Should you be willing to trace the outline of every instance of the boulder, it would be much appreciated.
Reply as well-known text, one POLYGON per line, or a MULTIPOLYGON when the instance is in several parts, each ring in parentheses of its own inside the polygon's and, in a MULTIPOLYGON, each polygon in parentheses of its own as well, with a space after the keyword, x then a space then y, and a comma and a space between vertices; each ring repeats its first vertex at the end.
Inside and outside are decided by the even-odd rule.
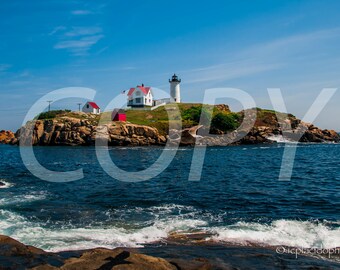
POLYGON ((76 270, 80 269, 85 270, 100 269, 125 270, 142 270, 146 269, 151 270, 177 270, 176 266, 173 265, 163 259, 135 253, 126 250, 120 249, 116 249, 112 250, 100 248, 84 252, 79 258, 71 258, 65 261, 65 264, 59 269, 66 270, 76 270))
POLYGON ((15 134, 11 131, 7 131, 3 130, 1 131, 0 132, 0 144, 7 144, 11 142, 15 137, 15 134))
POLYGON ((34 247, 25 245, 7 236, 0 235, 0 269, 13 270, 19 269, 44 270, 60 269, 63 270, 91 270, 96 269, 125 270, 175 270, 179 268, 164 259, 136 253, 128 250, 118 248, 113 250, 101 248, 75 252, 69 252, 69 256, 65 254, 61 255, 57 253, 50 253, 34 247))

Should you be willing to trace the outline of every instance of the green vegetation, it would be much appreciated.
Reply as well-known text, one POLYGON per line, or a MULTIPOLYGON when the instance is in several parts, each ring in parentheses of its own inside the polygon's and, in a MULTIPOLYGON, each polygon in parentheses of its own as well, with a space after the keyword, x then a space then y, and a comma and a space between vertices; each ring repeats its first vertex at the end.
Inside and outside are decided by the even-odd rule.
POLYGON ((70 110, 51 110, 53 111, 45 112, 41 113, 37 118, 38 120, 49 119, 53 119, 60 115, 69 113, 72 111, 70 110))
POLYGON ((219 130, 225 132, 232 130, 234 130, 238 127, 240 123, 241 117, 240 115, 236 113, 231 113, 225 114, 218 112, 220 113, 215 114, 211 122, 211 128, 214 130, 219 130))
POLYGON ((224 132, 235 129, 239 126, 240 121, 242 118, 239 113, 232 113, 224 108, 218 107, 220 106, 206 105, 204 109, 202 104, 188 103, 177 104, 182 119, 182 123, 179 117, 175 115, 176 105, 170 104, 160 107, 153 111, 129 110, 126 112, 128 121, 132 123, 146 125, 156 127, 161 134, 167 134, 169 127, 168 113, 173 116, 171 122, 175 128, 180 126, 181 123, 183 128, 191 127, 200 123, 200 118, 202 117, 202 123, 205 124, 209 123, 210 114, 209 111, 213 110, 212 116, 211 129, 212 132, 220 131, 224 132), (221 119, 222 123, 219 123, 221 119))

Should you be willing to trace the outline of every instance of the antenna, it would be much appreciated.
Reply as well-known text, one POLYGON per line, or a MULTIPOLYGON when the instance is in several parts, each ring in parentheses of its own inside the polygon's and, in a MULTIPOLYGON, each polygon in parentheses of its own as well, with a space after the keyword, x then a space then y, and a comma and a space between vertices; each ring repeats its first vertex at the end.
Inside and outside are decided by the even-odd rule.
POLYGON ((51 106, 51 102, 52 104, 53 100, 48 100, 50 101, 46 101, 49 103, 48 108, 48 112, 50 112, 51 106))
POLYGON ((81 111, 80 106, 81 108, 82 103, 77 103, 77 104, 79 108, 79 113, 81 111))

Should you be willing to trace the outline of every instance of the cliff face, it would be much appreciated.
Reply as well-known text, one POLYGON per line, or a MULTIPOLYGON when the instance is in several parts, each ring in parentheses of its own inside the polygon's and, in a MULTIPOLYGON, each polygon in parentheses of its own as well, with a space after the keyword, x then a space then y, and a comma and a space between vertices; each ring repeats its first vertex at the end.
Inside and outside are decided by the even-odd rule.
POLYGON ((257 116, 254 126, 247 132, 242 130, 228 132, 230 133, 218 132, 213 136, 209 135, 209 131, 203 126, 196 126, 179 131, 173 131, 174 135, 169 139, 175 142, 176 141, 180 140, 182 145, 193 145, 198 139, 198 143, 213 146, 217 146, 249 144, 272 143, 276 141, 280 142, 284 142, 288 141, 293 142, 313 142, 317 143, 326 142, 340 142, 340 136, 335 130, 323 130, 313 125, 302 121, 291 115, 286 118, 281 127, 274 113, 265 113, 268 115, 262 116, 264 115, 257 116), (223 136, 215 136, 217 135, 225 135, 223 136))
POLYGON ((151 127, 126 123, 116 122, 98 126, 94 125, 88 120, 66 117, 56 120, 39 120, 34 123, 29 123, 20 129, 16 134, 17 140, 13 140, 12 144, 21 142, 28 145, 32 140, 32 145, 94 145, 96 138, 102 139, 107 138, 109 145, 132 145, 136 146, 165 144, 166 140, 164 136, 159 135, 158 130, 151 127), (30 131, 33 130, 33 137, 30 131))
POLYGON ((0 132, 0 144, 7 144, 11 142, 15 137, 15 135, 12 131, 8 131, 2 130, 0 132))

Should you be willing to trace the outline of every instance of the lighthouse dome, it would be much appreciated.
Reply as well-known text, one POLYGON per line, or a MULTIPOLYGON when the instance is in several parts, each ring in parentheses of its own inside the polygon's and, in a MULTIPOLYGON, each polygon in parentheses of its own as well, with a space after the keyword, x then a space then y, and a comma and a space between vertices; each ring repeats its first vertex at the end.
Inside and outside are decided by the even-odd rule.
POLYGON ((173 75, 171 80, 168 81, 170 82, 181 82, 181 78, 180 80, 176 74, 173 75))

